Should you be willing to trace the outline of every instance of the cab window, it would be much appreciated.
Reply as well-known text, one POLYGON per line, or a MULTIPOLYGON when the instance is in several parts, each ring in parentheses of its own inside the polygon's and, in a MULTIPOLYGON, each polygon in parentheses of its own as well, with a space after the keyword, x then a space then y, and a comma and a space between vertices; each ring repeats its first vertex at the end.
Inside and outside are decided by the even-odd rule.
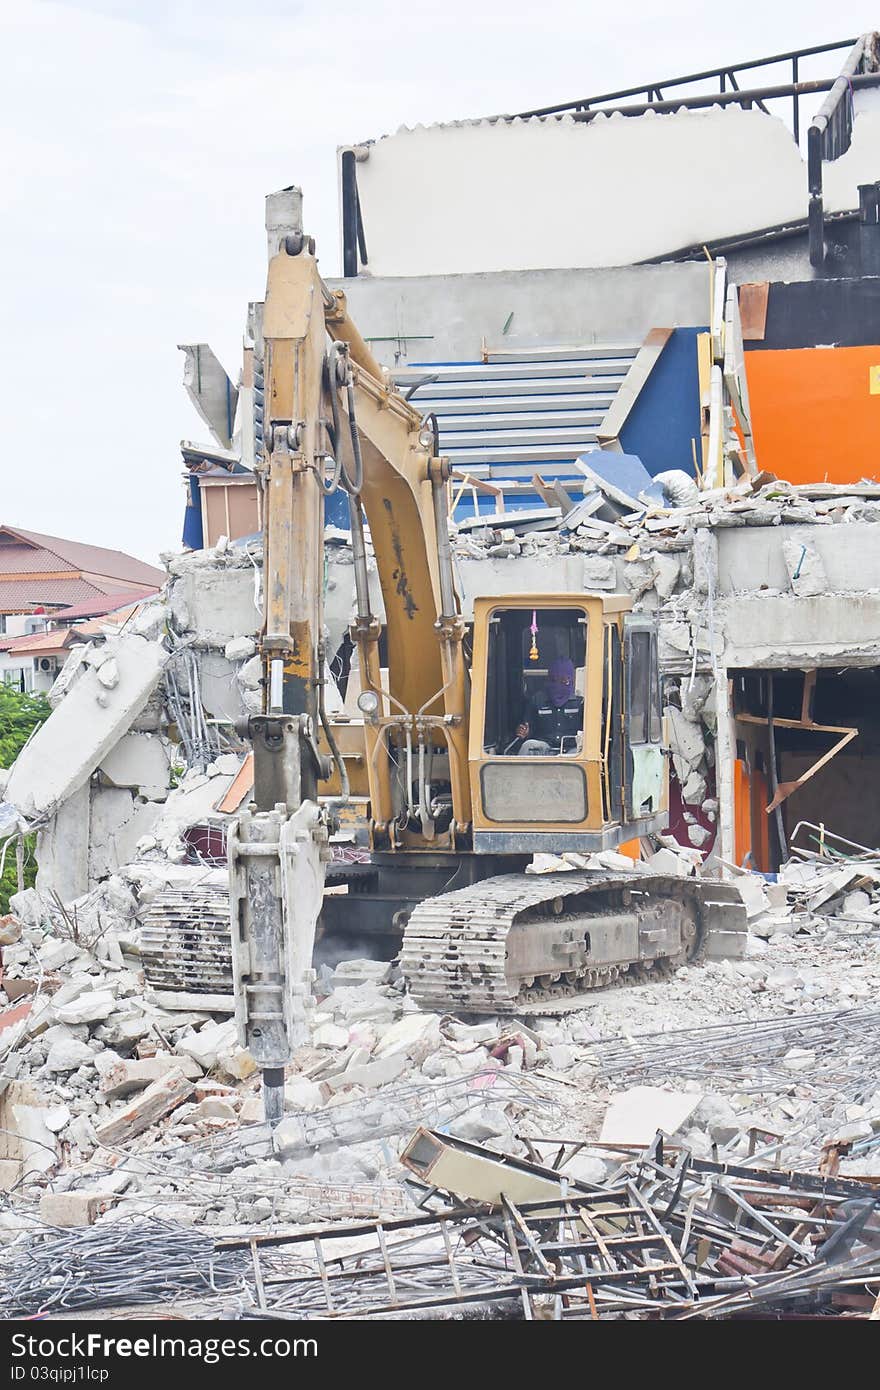
POLYGON ((570 756, 579 753, 583 744, 587 614, 582 610, 567 608, 495 609, 489 620, 487 677, 483 753, 489 756, 570 756))

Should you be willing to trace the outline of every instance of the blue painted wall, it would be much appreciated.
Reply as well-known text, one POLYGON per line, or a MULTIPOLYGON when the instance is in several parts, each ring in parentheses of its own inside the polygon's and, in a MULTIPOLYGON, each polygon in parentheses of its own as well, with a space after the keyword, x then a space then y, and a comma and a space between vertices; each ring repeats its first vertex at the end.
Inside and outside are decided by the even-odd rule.
POLYGON ((625 452, 638 455, 652 476, 669 469, 680 469, 693 476, 692 438, 697 441, 697 457, 700 458, 700 412, 696 338, 707 328, 685 327, 674 330, 637 399, 621 434, 621 444, 625 452))

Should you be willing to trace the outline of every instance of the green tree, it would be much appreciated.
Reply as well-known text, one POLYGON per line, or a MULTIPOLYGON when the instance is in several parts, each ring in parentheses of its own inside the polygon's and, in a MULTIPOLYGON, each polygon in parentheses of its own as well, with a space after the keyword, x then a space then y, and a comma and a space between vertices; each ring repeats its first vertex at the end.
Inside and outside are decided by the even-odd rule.
MULTIPOLYGON (((42 724, 52 711, 43 694, 24 694, 5 684, 0 684, 0 768, 10 767, 35 728, 42 724)), ((0 882, 0 915, 9 912, 9 897, 18 890, 14 841, 0 843, 0 857, 6 849, 6 860, 0 882)), ((25 841, 25 886, 32 886, 36 875, 35 836, 26 836, 25 841)))

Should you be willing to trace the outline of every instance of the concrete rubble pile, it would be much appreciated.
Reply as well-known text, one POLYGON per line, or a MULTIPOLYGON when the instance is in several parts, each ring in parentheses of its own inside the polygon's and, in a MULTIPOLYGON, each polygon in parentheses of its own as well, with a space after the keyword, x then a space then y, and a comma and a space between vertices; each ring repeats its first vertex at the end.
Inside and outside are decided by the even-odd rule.
MULTIPOLYGON (((37 1228, 112 1223, 150 1216, 229 1231, 256 1224, 285 1227, 315 1220, 399 1216, 410 1208, 399 1163, 400 1150, 419 1123, 521 1158, 541 1136, 576 1135, 601 1143, 647 1144, 658 1128, 698 1157, 736 1163, 772 1158, 777 1167, 815 1168, 828 1143, 838 1146, 840 1179, 873 1174, 880 1144, 880 1015, 871 1006, 880 982, 880 920, 864 918, 853 935, 854 903, 833 917, 802 908, 802 887, 793 888, 789 906, 799 930, 763 935, 766 912, 753 915, 745 960, 692 963, 665 980, 599 991, 584 1010, 554 1018, 488 1018, 467 1022, 418 1010, 404 992, 394 964, 356 959, 319 971, 311 1043, 299 1049, 287 1074, 285 1118, 271 1135, 263 1126, 254 1061, 236 1042, 234 1022, 224 1013, 164 1008, 145 984, 139 967, 135 893, 120 875, 71 908, 47 907, 34 889, 18 896, 0 927, 7 1006, 0 1016, 5 1153, 0 1171, 9 1199, 0 1221, 5 1241, 37 1228), (102 926, 128 912, 129 931, 102 926)), ((610 1171, 600 1149, 573 1161, 572 1173, 585 1182, 602 1182, 610 1171)))

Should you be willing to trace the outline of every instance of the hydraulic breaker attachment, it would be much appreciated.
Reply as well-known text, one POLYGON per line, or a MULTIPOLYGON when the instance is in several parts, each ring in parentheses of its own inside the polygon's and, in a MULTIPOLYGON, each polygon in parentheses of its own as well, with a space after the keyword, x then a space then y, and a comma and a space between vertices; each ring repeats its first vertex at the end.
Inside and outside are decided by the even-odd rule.
POLYGON ((318 804, 306 800, 291 816, 282 804, 272 811, 244 810, 228 836, 232 944, 238 1035, 262 1071, 265 1118, 271 1124, 277 1124, 283 1113, 284 1070, 294 1049, 309 1038, 308 1015, 312 1002, 312 957, 316 926, 321 907, 326 863, 329 857, 327 829, 318 804))

